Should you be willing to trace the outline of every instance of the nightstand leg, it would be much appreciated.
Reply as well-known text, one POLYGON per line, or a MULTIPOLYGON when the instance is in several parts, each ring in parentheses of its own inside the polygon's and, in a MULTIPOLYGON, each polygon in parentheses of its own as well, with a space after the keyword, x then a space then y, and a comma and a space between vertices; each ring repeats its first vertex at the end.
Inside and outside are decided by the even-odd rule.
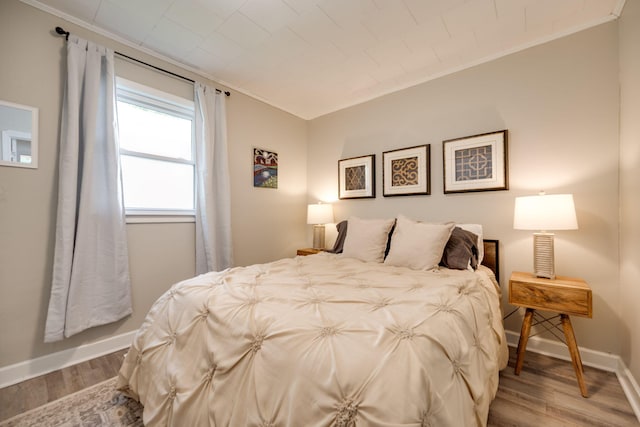
POLYGON ((574 369, 582 396, 586 398, 588 395, 584 379, 583 367, 579 351, 572 326, 569 316, 565 314, 561 314, 561 320, 565 336, 570 353, 574 369))
POLYGON ((534 312, 535 310, 531 308, 527 308, 523 321, 517 351, 517 355, 516 364, 514 372, 517 375, 519 375, 523 365, 524 357, 529 336, 534 312))

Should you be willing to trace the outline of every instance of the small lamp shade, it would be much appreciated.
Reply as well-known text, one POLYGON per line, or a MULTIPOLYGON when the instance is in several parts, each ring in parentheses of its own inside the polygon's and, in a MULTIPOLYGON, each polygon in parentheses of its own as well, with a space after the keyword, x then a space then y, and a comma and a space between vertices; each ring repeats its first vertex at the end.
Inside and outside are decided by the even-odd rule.
POLYGON ((573 196, 570 194, 546 195, 542 195, 519 197, 515 198, 514 223, 514 229, 527 230, 567 230, 578 229, 578 227, 573 196))
POLYGON ((313 249, 324 249, 325 245, 325 228, 324 224, 329 223, 333 223, 334 219, 332 204, 325 204, 320 203, 316 204, 312 204, 308 205, 307 216, 307 224, 314 224, 313 237, 313 249))
POLYGON ((317 204, 312 204, 308 205, 307 216, 307 224, 323 224, 332 223, 334 220, 333 209, 331 204, 325 204, 319 203, 317 204))
POLYGON ((534 274, 539 277, 555 279, 554 252, 554 234, 547 231, 554 230, 569 230, 578 229, 574 202, 572 194, 548 195, 542 194, 535 196, 516 197, 515 201, 514 216, 514 229, 525 230, 540 230, 534 234, 534 274))

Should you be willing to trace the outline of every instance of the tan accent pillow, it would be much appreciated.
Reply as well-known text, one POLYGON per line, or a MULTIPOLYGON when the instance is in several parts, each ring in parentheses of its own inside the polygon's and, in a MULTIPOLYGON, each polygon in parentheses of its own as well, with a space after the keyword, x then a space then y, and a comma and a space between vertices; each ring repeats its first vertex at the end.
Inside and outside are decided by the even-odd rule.
POLYGON ((357 259, 368 262, 383 262, 389 233, 393 226, 395 221, 394 219, 361 219, 357 217, 350 217, 348 220, 348 232, 346 236, 342 252, 343 256, 357 259))
POLYGON ((417 270, 428 270, 436 268, 440 262, 447 242, 455 226, 455 223, 438 224, 417 222, 400 215, 397 220, 395 229, 392 238, 389 253, 383 263, 394 266, 406 267, 417 270))

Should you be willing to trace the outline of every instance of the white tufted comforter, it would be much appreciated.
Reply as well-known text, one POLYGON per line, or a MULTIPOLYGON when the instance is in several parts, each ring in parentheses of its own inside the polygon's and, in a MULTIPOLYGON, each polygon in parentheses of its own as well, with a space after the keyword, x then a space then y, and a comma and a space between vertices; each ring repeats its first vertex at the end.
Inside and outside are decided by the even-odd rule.
POLYGON ((499 290, 489 270, 481 267, 477 272, 446 270, 427 272, 374 264, 326 253, 210 273, 174 285, 155 303, 136 336, 119 374, 119 388, 144 404, 144 423, 149 426, 465 426, 486 425, 488 409, 498 387, 498 371, 507 364, 507 351, 500 311, 499 290))

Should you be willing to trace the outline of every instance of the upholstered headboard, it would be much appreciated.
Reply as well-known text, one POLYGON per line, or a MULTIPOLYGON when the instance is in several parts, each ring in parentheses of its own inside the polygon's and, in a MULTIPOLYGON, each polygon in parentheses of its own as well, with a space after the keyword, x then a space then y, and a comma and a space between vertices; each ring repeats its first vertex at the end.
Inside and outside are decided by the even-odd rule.
POLYGON ((486 266, 493 271, 497 281, 499 282, 499 240, 485 239, 483 240, 484 246, 484 256, 482 261, 482 265, 486 266))

